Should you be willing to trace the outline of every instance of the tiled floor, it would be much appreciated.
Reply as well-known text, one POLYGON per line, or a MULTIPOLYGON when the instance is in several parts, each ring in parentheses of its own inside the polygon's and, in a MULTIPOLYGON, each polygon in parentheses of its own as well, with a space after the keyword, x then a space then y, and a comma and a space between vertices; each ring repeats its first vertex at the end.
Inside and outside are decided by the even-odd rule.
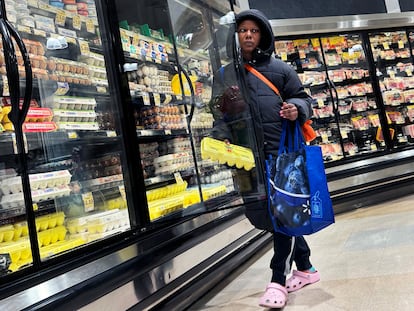
MULTIPOLYGON (((321 281, 289 295, 287 304, 283 310, 296 311, 308 310, 327 311, 345 310, 360 311, 403 311, 414 310, 414 194, 400 199, 338 215, 335 224, 314 235, 308 237, 307 240, 312 250, 311 261, 321 274, 321 281)), ((271 249, 245 269, 232 276, 191 308, 192 311, 200 310, 217 311, 221 310, 234 311, 267 310, 258 306, 258 301, 270 277, 269 263, 272 253, 271 249)))

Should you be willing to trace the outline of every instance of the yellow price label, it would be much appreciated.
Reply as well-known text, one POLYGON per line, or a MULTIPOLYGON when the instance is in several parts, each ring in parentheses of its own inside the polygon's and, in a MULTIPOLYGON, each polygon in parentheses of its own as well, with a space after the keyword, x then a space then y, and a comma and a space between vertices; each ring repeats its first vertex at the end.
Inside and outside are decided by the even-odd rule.
POLYGON ((389 49, 389 44, 386 42, 383 43, 383 47, 385 50, 389 50, 390 48, 389 49))
POLYGON ((35 7, 37 8, 38 6, 38 1, 36 0, 28 0, 27 2, 28 6, 35 7))
POLYGON ((324 101, 322 98, 318 98, 317 101, 319 109, 320 108, 324 107, 325 106, 324 101))
POLYGON ((399 49, 403 49, 404 47, 404 42, 401 40, 399 40, 398 43, 398 47, 399 49))
POLYGON ((77 139, 78 137, 77 133, 75 132, 71 131, 67 133, 69 139, 77 139))
POLYGON ((81 19, 80 15, 76 14, 75 14, 72 19, 72 25, 74 29, 79 30, 81 29, 81 19))
POLYGON ((95 27, 94 23, 92 19, 88 18, 86 21, 86 26, 87 32, 94 33, 95 33, 95 27))
POLYGON ((287 61, 287 53, 285 52, 281 52, 281 58, 283 61, 287 61))
POLYGON ((122 185, 118 187, 119 191, 121 195, 122 199, 126 201, 126 193, 124 185, 122 185))
POLYGON ((412 70, 408 68, 405 70, 405 71, 407 75, 407 76, 411 77, 412 75, 412 70))
POLYGON ((139 44, 139 35, 136 33, 134 33, 132 37, 132 44, 138 46, 139 44))
POLYGON ((33 211, 37 211, 38 209, 38 204, 37 203, 33 203, 33 211))
POLYGON ((84 204, 84 208, 85 212, 89 212, 94 210, 94 199, 91 191, 86 193, 82 194, 82 199, 84 204))
POLYGON ((63 10, 58 9, 56 14, 55 21, 56 24, 61 26, 65 26, 66 18, 66 12, 63 10))
POLYGON ((79 42, 80 52, 81 50, 81 55, 89 56, 88 55, 90 54, 90 50, 88 42, 81 40, 77 41, 79 42))

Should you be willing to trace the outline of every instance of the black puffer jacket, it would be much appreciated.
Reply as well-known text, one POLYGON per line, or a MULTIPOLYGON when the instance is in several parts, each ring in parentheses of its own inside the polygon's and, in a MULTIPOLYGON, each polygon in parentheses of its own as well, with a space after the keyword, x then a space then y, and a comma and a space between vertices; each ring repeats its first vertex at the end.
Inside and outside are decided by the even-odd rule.
MULTIPOLYGON (((270 80, 278 89, 284 101, 290 103, 295 104, 299 113, 299 121, 302 123, 309 119, 312 114, 312 103, 313 99, 306 93, 295 71, 287 64, 273 56, 274 50, 274 35, 270 24, 266 17, 259 11, 254 9, 241 12, 236 17, 236 23, 238 24, 247 19, 256 21, 260 27, 261 33, 261 40, 259 46, 253 54, 253 59, 248 63, 270 80)), ((250 97, 249 104, 255 106, 262 124, 264 140, 264 150, 266 155, 271 154, 277 155, 279 144, 279 139, 281 132, 281 122, 280 113, 282 101, 265 83, 253 74, 246 71, 246 82, 248 89, 248 93, 250 97)))

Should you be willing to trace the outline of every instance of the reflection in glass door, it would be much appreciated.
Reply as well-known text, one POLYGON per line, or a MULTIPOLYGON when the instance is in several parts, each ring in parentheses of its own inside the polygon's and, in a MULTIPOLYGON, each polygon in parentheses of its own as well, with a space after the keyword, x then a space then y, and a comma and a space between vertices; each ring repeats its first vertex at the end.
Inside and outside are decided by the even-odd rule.
POLYGON ((413 120, 414 86, 413 68, 412 57, 406 31, 402 30, 398 31, 382 32, 369 33, 370 43, 373 51, 376 68, 380 83, 387 121, 388 124, 393 147, 399 147, 414 144, 413 133, 413 120))

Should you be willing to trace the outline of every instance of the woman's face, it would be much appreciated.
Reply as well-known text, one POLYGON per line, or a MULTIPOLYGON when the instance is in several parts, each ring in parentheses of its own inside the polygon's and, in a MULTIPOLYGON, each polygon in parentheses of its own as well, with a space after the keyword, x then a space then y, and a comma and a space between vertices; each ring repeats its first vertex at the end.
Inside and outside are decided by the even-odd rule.
POLYGON ((259 44, 261 38, 260 29, 258 25, 255 21, 251 20, 243 20, 239 25, 237 31, 240 45, 244 58, 249 60, 252 58, 252 54, 259 44))

